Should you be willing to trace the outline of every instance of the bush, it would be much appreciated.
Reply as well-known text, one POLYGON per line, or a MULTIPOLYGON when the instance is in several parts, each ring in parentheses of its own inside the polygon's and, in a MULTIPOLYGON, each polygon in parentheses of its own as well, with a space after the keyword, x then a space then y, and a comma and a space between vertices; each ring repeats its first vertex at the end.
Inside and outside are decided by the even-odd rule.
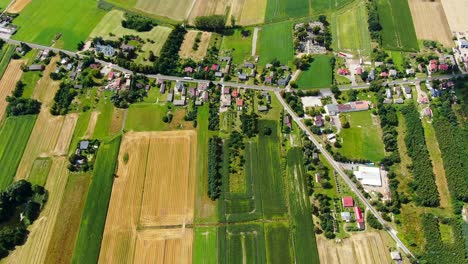
POLYGON ((216 32, 220 33, 224 31, 225 29, 226 20, 226 16, 222 15, 213 15, 209 16, 201 16, 196 18, 195 21, 195 26, 199 29, 203 30, 216 32))
POLYGON ((214 200, 218 199, 221 193, 222 177, 220 171, 223 152, 222 145, 222 139, 216 136, 209 139, 208 146, 209 144, 208 151, 208 195, 210 199, 214 201, 214 200))
POLYGON ((382 230, 383 228, 382 224, 378 221, 378 220, 372 213, 368 213, 366 217, 367 224, 373 228, 375 229, 382 230))
POLYGON ((148 18, 144 17, 140 15, 134 15, 127 13, 125 15, 126 19, 121 22, 123 27, 126 28, 133 29, 139 32, 144 32, 151 31, 153 27, 157 25, 154 21, 148 18))

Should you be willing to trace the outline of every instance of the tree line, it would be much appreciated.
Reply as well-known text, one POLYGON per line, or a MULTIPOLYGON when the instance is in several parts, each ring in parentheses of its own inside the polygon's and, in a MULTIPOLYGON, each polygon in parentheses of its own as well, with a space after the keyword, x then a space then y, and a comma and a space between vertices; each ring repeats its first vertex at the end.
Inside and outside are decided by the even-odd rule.
POLYGON ((8 103, 6 110, 7 116, 16 116, 34 114, 38 114, 41 108, 41 104, 38 100, 26 98, 22 98, 24 90, 25 85, 21 80, 16 83, 15 88, 11 96, 7 96, 6 100, 8 103))
POLYGON ((215 136, 210 138, 208 142, 208 197, 213 201, 219 198, 222 190, 221 188, 222 182, 222 176, 220 170, 222 161, 223 151, 223 143, 221 138, 215 136))

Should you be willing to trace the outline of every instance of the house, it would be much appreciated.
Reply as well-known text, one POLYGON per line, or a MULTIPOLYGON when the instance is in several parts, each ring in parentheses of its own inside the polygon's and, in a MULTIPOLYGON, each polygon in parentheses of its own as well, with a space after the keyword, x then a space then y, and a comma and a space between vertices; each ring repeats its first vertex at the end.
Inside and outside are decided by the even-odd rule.
POLYGON ((418 103, 423 104, 427 104, 429 103, 429 99, 425 96, 419 96, 418 101, 418 103))
POLYGON ((79 144, 79 149, 82 150, 87 150, 89 146, 89 144, 90 142, 86 140, 87 141, 81 141, 79 144))
POLYGON ((223 94, 221 97, 221 106, 224 107, 230 107, 231 103, 231 95, 229 94, 223 94))
POLYGON ((69 59, 65 57, 65 58, 62 59, 60 63, 62 65, 68 64, 69 60, 69 59))
POLYGON ((244 81, 248 80, 248 78, 246 74, 240 73, 238 76, 238 77, 240 81, 244 81))
POLYGON ((339 112, 338 106, 335 104, 326 104, 324 108, 327 114, 331 116, 336 116, 339 112))
POLYGON ((233 96, 231 97, 237 98, 239 96, 239 92, 236 88, 235 90, 233 90, 231 94, 233 96))
POLYGON ((440 64, 438 67, 439 70, 442 71, 448 71, 449 69, 449 65, 445 64, 440 64))
POLYGON ((459 38, 458 43, 459 48, 468 48, 468 41, 465 39, 460 39, 459 38))
POLYGON ((182 99, 178 100, 174 100, 173 104, 175 105, 173 106, 184 106, 185 104, 185 99, 182 99))
POLYGON ((389 99, 393 98, 393 96, 392 92, 390 88, 387 88, 386 91, 386 98, 389 99))
POLYGON ((264 83, 267 84, 271 85, 272 83, 272 79, 274 79, 270 76, 266 76, 268 77, 265 77, 265 79, 264 83))
POLYGON ((96 53, 103 53, 104 56, 109 57, 113 57, 115 54, 115 50, 112 46, 108 45, 103 45, 97 44, 95 48, 96 53))
POLYGON ((351 216, 350 212, 341 212, 341 217, 342 221, 350 222, 351 220, 351 216))
POLYGON ((354 201, 352 197, 350 196, 344 196, 343 198, 342 196, 342 201, 343 207, 354 207, 354 201))
POLYGON ((110 71, 108 75, 108 81, 109 81, 113 80, 114 76, 114 72, 112 71, 110 71))
POLYGON ((388 73, 384 71, 385 72, 382 72, 380 73, 380 77, 385 78, 386 78, 390 75, 388 73))
POLYGON ((44 66, 40 64, 32 64, 34 65, 30 65, 28 68, 29 71, 42 71, 44 70, 44 66))
POLYGON ((361 75, 363 73, 363 69, 361 67, 357 67, 355 71, 355 74, 361 75))
POLYGON ((406 98, 407 99, 411 99, 412 97, 412 89, 408 86, 404 85, 406 86, 403 86, 404 91, 404 95, 406 98))
POLYGON ((77 76, 77 72, 73 71, 72 73, 71 71, 70 78, 73 80, 75 80, 77 76))
POLYGON ((357 101, 353 103, 351 103, 351 105, 355 105, 354 106, 355 111, 364 111, 369 109, 369 102, 367 101, 357 101))
POLYGON ((248 68, 253 69, 255 68, 255 64, 250 62, 245 61, 243 65, 244 68, 248 68))
POLYGON ((427 108, 423 109, 422 114, 427 117, 432 117, 433 115, 432 111, 429 107, 425 107, 427 108))
POLYGON ((352 104, 340 104, 338 105, 337 105, 339 113, 340 112, 352 112, 353 110, 352 106, 350 105, 352 104))
POLYGON ((185 86, 183 82, 177 81, 175 87, 176 88, 178 92, 182 92, 185 88, 185 86))
POLYGON ((225 87, 225 85, 222 89, 222 94, 230 94, 230 88, 229 87, 225 87))
POLYGON ((198 83, 197 85, 197 89, 201 91, 203 91, 207 89, 208 87, 208 83, 198 83))
POLYGON ((236 101, 237 110, 240 111, 243 109, 243 105, 244 105, 243 99, 239 98, 237 98, 236 101))
POLYGON ((389 72, 389 76, 392 77, 397 77, 397 71, 394 69, 390 69, 389 72))
POLYGON ((219 57, 219 61, 223 62, 227 62, 229 65, 232 59, 231 57, 227 56, 222 56, 224 57, 219 57))
POLYGON ((363 229, 365 228, 363 216, 360 208, 356 206, 355 208, 354 206, 355 219, 357 223, 357 227, 361 229, 363 229))
POLYGON ((291 119, 289 115, 286 115, 283 121, 284 125, 289 126, 287 127, 292 128, 292 126, 291 119))
POLYGON ((172 89, 171 91, 168 92, 170 93, 168 93, 166 101, 168 102, 172 102, 174 97, 174 94, 172 89))
POLYGON ((438 64, 437 60, 431 60, 429 66, 428 65, 428 69, 430 72, 434 72, 437 71, 437 67, 438 69, 437 64, 438 64))
POLYGON ((323 119, 321 115, 317 115, 319 116, 315 116, 314 122, 315 124, 315 126, 320 127, 322 127, 324 124, 323 119))
POLYGON ((268 111, 268 107, 264 105, 260 105, 259 107, 258 105, 258 111, 260 112, 264 112, 268 111))
POLYGON ((415 74, 415 72, 413 68, 408 68, 410 69, 406 69, 406 73, 407 75, 411 75, 415 74))
POLYGON ((287 76, 282 78, 278 79, 278 85, 281 86, 286 86, 289 82, 291 78, 291 76, 289 73, 287 76))
POLYGON ((349 70, 344 68, 339 68, 341 69, 337 69, 339 70, 337 71, 339 75, 348 75, 350 74, 349 70))
POLYGON ((397 104, 403 104, 404 102, 405 101, 401 98, 396 98, 395 100, 394 98, 394 103, 397 104))
POLYGON ((165 93, 166 88, 166 84, 163 82, 160 86, 160 93, 163 94, 165 93))
POLYGON ((390 252, 391 259, 395 261, 401 261, 402 259, 400 252, 396 251, 391 251, 393 252, 390 252))
POLYGON ((220 71, 216 71, 218 72, 215 72, 215 77, 222 78, 224 75, 224 73, 220 71))
POLYGON ((218 64, 212 64, 211 69, 211 70, 215 71, 219 71, 220 67, 218 64))
POLYGON ((185 67, 184 70, 185 73, 193 73, 194 69, 191 67, 185 67))
POLYGON ((125 44, 123 43, 120 47, 120 49, 124 52, 128 52, 136 50, 134 49, 136 48, 132 45, 125 44))
POLYGON ((125 87, 128 89, 130 88, 131 83, 131 79, 126 79, 125 87))

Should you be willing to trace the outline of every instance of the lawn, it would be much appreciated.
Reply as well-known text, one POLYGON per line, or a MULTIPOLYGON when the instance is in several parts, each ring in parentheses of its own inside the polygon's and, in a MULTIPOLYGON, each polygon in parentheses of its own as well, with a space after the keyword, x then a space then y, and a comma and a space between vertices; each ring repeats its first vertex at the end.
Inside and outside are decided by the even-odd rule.
POLYGON ((260 65, 264 66, 269 63, 275 58, 279 60, 282 64, 292 64, 294 57, 293 41, 293 37, 292 22, 288 21, 284 22, 265 25, 259 33, 259 38, 257 48, 257 52, 260 56, 260 65))
POLYGON ((82 216, 78 235, 73 254, 72 263, 97 263, 99 255, 102 238, 112 187, 114 175, 117 163, 117 158, 120 146, 121 136, 119 136, 106 143, 101 144, 98 152, 94 170, 84 208, 82 216))
POLYGON ((39 158, 34 161, 33 166, 30 173, 27 180, 33 184, 44 186, 46 182, 52 163, 52 160, 49 158, 39 158))
POLYGON ((78 42, 85 40, 101 19, 105 15, 105 11, 98 9, 96 1, 92 0, 36 0, 28 4, 18 17, 14 20, 14 24, 20 27, 14 38, 20 40, 45 45, 52 45, 54 40, 58 34, 62 34, 54 47, 58 48, 63 48, 69 50, 76 50, 78 42))
POLYGON ((331 22, 333 37, 333 49, 351 53, 364 55, 365 56, 370 55, 371 47, 370 33, 367 26, 362 26, 367 24, 367 13, 364 1, 359 4, 349 8, 342 12, 338 12, 331 16, 331 22))
POLYGON ((320 88, 329 87, 332 83, 332 78, 333 70, 331 66, 330 61, 331 57, 326 55, 317 55, 319 56, 314 56, 314 60, 311 64, 309 70, 303 71, 296 82, 301 89, 314 88, 320 88))
POLYGON ((384 146, 381 137, 382 132, 380 126, 374 123, 370 111, 360 111, 362 112, 344 113, 349 120, 350 128, 342 129, 340 135, 342 142, 342 148, 338 151, 346 157, 356 159, 365 159, 377 162, 384 158, 384 146))
POLYGON ((217 227, 197 227, 194 232, 193 255, 193 263, 197 263, 212 264, 218 263, 217 258, 217 227))
POLYGON ((36 120, 37 115, 26 115, 28 116, 9 117, 0 131, 0 190, 2 190, 10 185, 14 178, 16 171, 25 149, 36 120))
POLYGON ((346 5, 355 1, 357 0, 311 0, 311 7, 313 14, 319 14, 332 11, 338 10, 342 8, 346 5))
POLYGON ((31 98, 37 83, 39 81, 41 74, 40 72, 34 71, 27 71, 22 74, 21 81, 25 84, 24 91, 22 97, 25 98, 31 98))
POLYGON ((96 124, 93 136, 94 138, 101 139, 108 137, 110 133, 110 129, 112 121, 112 117, 114 109, 114 105, 113 104, 108 98, 110 98, 111 94, 111 93, 107 91, 100 95, 101 98, 97 107, 97 110, 101 112, 100 113, 97 121, 96 124))
POLYGON ((305 17, 309 15, 310 9, 309 0, 268 0, 266 9, 265 18, 265 22, 270 22, 290 19, 291 18, 305 17))
POLYGON ((247 29, 251 32, 250 36, 246 37, 242 36, 241 30, 235 30, 232 35, 227 35, 222 38, 221 51, 230 51, 233 59, 233 63, 240 64, 251 57, 252 51, 252 45, 253 31, 252 27, 247 29))
POLYGON ((2 77, 4 73, 7 68, 11 58, 15 51, 15 46, 13 45, 5 44, 0 51, 0 78, 2 77))
POLYGON ((406 0, 378 0, 376 1, 379 14, 379 18, 383 29, 382 32, 382 41, 383 47, 392 50, 415 51, 419 51, 419 46, 417 40, 412 18, 408 3, 406 0))
POLYGON ((153 51, 154 55, 159 55, 160 51, 172 29, 168 27, 160 26, 154 27, 151 31, 145 32, 138 32, 134 30, 122 27, 121 23, 124 18, 124 12, 117 10, 112 10, 106 14, 93 30, 89 36, 91 38, 99 36, 105 39, 116 40, 121 37, 125 35, 137 35, 143 39, 146 43, 142 47, 143 54, 140 55, 137 60, 142 63, 143 59, 149 57, 149 51, 153 51), (147 38, 155 42, 153 43, 148 42, 147 38), (112 32, 112 36, 110 35, 112 32))
POLYGON ((125 130, 130 131, 158 131, 165 130, 166 124, 162 120, 166 112, 167 106, 163 106, 158 104, 135 104, 130 106, 128 110, 128 115, 125 126, 125 130))

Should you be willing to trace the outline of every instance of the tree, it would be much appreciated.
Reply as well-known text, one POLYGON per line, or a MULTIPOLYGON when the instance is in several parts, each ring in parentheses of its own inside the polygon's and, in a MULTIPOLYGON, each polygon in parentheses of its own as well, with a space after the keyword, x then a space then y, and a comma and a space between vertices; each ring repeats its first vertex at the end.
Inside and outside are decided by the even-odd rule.
POLYGON ((383 227, 381 223, 378 220, 372 213, 368 213, 366 217, 366 220, 369 225, 370 226, 375 229, 379 229, 379 230, 383 229, 383 227))

